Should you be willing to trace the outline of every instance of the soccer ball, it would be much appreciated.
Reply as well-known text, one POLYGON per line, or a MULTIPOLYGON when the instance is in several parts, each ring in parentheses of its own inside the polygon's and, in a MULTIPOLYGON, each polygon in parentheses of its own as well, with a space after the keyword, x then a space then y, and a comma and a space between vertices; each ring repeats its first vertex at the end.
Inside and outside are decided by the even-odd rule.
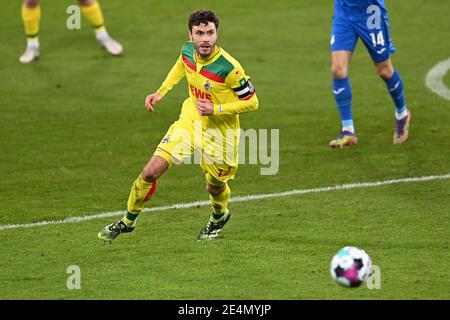
POLYGON ((344 247, 335 254, 331 261, 330 268, 330 272, 333 279, 339 284, 346 287, 357 287, 366 282, 371 272, 372 262, 371 264, 371 259, 367 253, 363 250, 355 247, 344 247))

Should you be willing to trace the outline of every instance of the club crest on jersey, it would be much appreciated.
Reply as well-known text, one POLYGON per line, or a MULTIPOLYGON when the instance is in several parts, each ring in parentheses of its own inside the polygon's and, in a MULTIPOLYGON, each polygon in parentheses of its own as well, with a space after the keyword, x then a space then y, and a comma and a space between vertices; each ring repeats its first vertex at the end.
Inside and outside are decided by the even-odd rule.
POLYGON ((166 144, 170 142, 170 135, 168 135, 162 139, 161 144, 167 143, 166 144))
POLYGON ((204 86, 205 91, 211 91, 213 88, 211 84, 207 79, 206 82, 204 86))

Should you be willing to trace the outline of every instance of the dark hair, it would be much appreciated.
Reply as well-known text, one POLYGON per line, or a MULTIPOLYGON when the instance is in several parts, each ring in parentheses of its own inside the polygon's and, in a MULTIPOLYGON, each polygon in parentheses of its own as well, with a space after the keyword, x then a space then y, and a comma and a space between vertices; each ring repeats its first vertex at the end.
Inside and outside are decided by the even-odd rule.
POLYGON ((217 30, 219 26, 219 19, 215 14, 213 11, 206 9, 201 9, 191 14, 188 21, 189 31, 193 32, 192 31, 193 26, 198 26, 201 24, 208 24, 208 22, 212 22, 216 25, 215 26, 217 30))

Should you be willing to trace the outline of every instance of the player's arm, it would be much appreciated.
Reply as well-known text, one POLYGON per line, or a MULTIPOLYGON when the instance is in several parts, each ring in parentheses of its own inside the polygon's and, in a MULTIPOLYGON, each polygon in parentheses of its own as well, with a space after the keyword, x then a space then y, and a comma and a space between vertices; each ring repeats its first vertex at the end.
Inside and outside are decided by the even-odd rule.
POLYGON ((227 85, 233 90, 239 99, 238 101, 227 103, 214 105, 214 115, 227 114, 235 114, 247 112, 254 111, 258 109, 259 103, 255 90, 250 80, 250 77, 247 76, 242 68, 236 68, 227 76, 226 81, 227 85))
POLYGON ((158 88, 157 93, 162 94, 160 95, 164 96, 177 84, 178 84, 185 75, 185 66, 183 61, 181 55, 180 56, 168 74, 166 78, 159 89, 158 88))
POLYGON ((185 67, 180 54, 180 56, 168 74, 166 78, 159 89, 154 93, 146 97, 145 105, 148 111, 152 112, 156 103, 160 101, 176 84, 178 84, 185 75, 185 67))

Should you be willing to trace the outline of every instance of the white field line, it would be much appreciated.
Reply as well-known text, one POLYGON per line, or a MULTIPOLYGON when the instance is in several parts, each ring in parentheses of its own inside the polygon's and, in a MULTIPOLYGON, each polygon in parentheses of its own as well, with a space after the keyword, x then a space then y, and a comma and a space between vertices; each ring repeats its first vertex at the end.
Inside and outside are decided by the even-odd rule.
MULTIPOLYGON (((229 202, 243 202, 263 199, 284 197, 304 194, 325 192, 341 190, 358 189, 396 184, 420 182, 438 180, 450 179, 450 172, 449 174, 437 175, 432 176, 414 177, 406 178, 372 182, 354 183, 332 186, 309 189, 296 189, 289 191, 275 193, 240 196, 230 198, 229 202)), ((123 215, 125 211, 121 211, 105 212, 104 213, 71 217, 60 220, 42 221, 33 223, 21 224, 14 224, 0 225, 0 232, 8 229, 27 228, 32 228, 40 226, 52 225, 79 222, 123 215)), ((195 202, 185 203, 149 208, 144 209, 143 212, 165 211, 177 209, 183 209, 209 205, 210 201, 197 201, 195 202)))
POLYGON ((450 100, 450 90, 444 83, 444 78, 446 74, 450 69, 450 58, 440 62, 430 70, 426 76, 425 82, 427 87, 432 91, 441 97, 445 99, 450 100))

